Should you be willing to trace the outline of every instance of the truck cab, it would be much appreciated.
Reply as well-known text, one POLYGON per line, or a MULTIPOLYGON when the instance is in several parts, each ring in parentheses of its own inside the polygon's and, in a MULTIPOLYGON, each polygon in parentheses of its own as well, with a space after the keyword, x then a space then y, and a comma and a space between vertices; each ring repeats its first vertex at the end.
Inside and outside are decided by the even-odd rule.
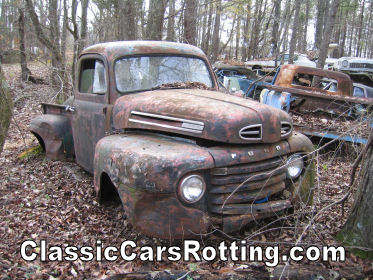
POLYGON ((37 138, 45 150, 48 158, 59 160, 73 159, 84 169, 94 175, 94 186, 99 202, 116 192, 120 198, 130 223, 139 231, 150 236, 171 239, 182 239, 209 232, 213 228, 228 232, 237 231, 252 221, 276 215, 295 206, 312 203, 314 168, 312 157, 313 146, 309 139, 301 134, 293 132, 292 121, 287 113, 255 101, 234 96, 220 92, 214 73, 204 53, 197 47, 179 43, 148 41, 127 41, 98 44, 85 49, 79 59, 76 75, 76 85, 73 98, 62 105, 43 104, 43 114, 31 121, 30 130, 37 138))

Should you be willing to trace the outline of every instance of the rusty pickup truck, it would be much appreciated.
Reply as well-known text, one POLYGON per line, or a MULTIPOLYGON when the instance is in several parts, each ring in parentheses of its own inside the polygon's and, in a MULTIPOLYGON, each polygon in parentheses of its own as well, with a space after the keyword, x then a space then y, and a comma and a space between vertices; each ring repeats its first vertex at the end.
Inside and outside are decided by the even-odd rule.
POLYGON ((361 98, 358 92, 358 85, 354 84, 350 77, 346 74, 339 72, 310 67, 287 64, 282 66, 275 76, 272 85, 266 85, 266 89, 261 92, 260 102, 281 109, 287 112, 291 112, 293 118, 295 130, 306 134, 307 136, 328 139, 338 139, 349 142, 366 144, 369 133, 369 128, 373 125, 370 113, 373 106, 373 100, 370 98, 361 98))
POLYGON ((62 105, 42 104, 44 114, 32 120, 30 130, 38 139, 48 158, 57 160, 74 159, 84 169, 94 175, 94 186, 99 202, 119 195, 129 221, 138 231, 150 236, 171 239, 182 239, 219 229, 225 232, 237 231, 250 222, 276 215, 297 205, 312 203, 314 168, 312 157, 313 145, 305 135, 293 132, 292 120, 287 113, 252 100, 247 100, 220 92, 212 68, 203 52, 196 47, 179 43, 148 41, 128 41, 98 44, 85 48, 78 61, 74 97, 69 99, 62 105))

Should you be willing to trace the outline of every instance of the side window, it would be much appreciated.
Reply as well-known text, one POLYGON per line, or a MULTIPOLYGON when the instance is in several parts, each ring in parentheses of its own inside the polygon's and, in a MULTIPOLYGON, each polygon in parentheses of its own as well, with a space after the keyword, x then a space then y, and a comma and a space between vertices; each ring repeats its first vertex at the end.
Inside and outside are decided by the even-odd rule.
POLYGON ((83 93, 87 93, 100 94, 107 92, 107 85, 105 67, 102 61, 95 59, 88 59, 82 61, 81 65, 79 85, 79 92, 83 93))
POLYGON ((365 97, 364 91, 363 88, 361 88, 356 86, 355 85, 354 90, 353 96, 356 97, 365 97))
POLYGON ((368 88, 366 89, 367 93, 367 97, 372 98, 373 98, 373 89, 372 88, 368 88))

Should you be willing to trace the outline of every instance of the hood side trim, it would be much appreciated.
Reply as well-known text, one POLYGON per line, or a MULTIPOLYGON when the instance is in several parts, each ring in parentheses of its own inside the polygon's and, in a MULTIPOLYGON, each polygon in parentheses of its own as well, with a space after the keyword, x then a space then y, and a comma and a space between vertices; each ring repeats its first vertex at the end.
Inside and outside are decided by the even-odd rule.
POLYGON ((204 127, 204 123, 202 122, 180 118, 149 113, 136 111, 131 111, 132 118, 129 118, 129 122, 137 123, 141 124, 146 125, 161 127, 169 129, 173 129, 186 132, 198 134, 202 134, 204 127))

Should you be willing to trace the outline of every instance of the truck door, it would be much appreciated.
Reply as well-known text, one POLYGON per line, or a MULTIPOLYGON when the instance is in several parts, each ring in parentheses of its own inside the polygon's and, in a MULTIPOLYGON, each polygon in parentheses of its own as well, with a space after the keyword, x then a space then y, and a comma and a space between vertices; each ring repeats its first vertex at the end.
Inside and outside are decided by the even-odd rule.
POLYGON ((108 67, 106 59, 98 55, 85 55, 80 58, 78 66, 77 76, 76 80, 75 97, 73 104, 74 115, 72 125, 73 130, 74 144, 76 158, 76 162, 88 172, 93 173, 93 164, 95 148, 96 144, 101 138, 105 136, 105 114, 108 103, 108 67))

